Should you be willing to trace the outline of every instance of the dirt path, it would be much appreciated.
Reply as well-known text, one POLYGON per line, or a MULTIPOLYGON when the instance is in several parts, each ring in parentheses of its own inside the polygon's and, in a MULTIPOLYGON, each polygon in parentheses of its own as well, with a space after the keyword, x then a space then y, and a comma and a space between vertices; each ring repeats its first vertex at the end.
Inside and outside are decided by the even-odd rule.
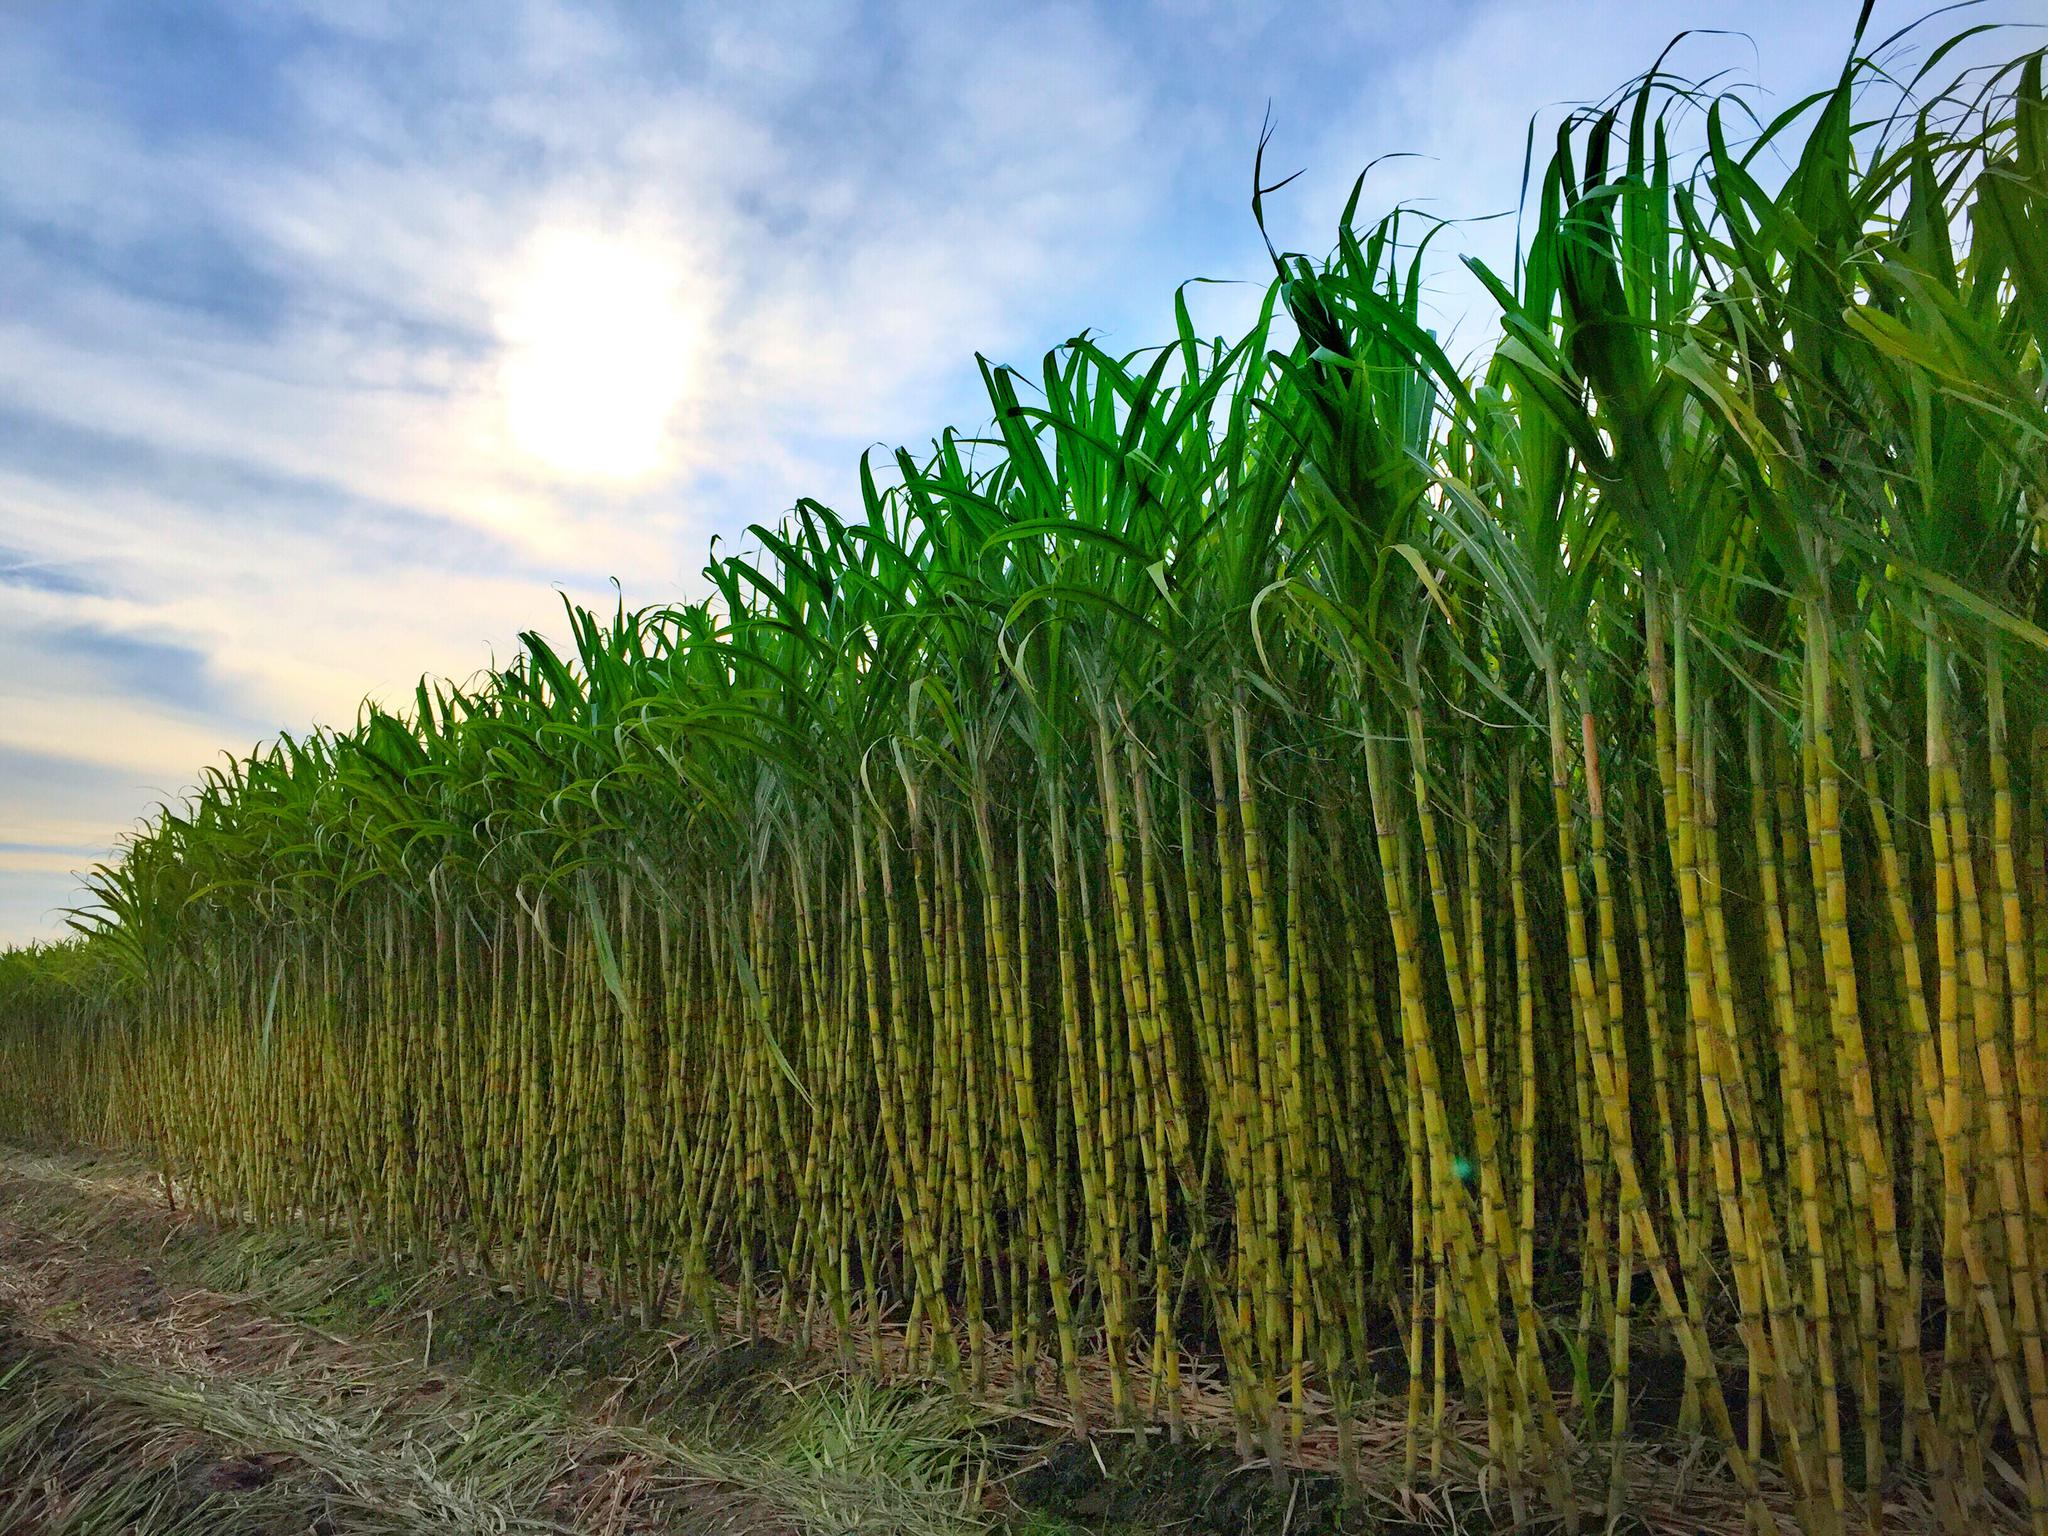
MULTIPOLYGON (((234 1536, 248 1534, 749 1532, 772 1536, 951 1536, 1000 1529, 1040 1536, 1122 1536, 1171 1528, 1188 1536, 1493 1530, 1506 1524, 1498 1492, 1449 1483, 1432 1495, 1397 1490, 1398 1453, 1369 1457, 1390 1483, 1361 1502, 1340 1498, 1334 1477, 1301 1477, 1284 1489, 1220 1444, 1126 1435, 1065 1442, 1023 1413, 912 1381, 887 1386, 788 1343, 642 1328, 611 1310, 523 1294, 440 1262, 375 1259, 314 1231, 223 1227, 170 1205, 160 1180, 130 1164, 0 1150, 0 1533, 234 1536)), ((1665 1533, 1742 1530, 1741 1508, 1715 1458, 1648 1443, 1633 1447, 1629 1530, 1665 1533)), ((1605 1492, 1606 1451, 1589 1445, 1573 1470, 1590 1510, 1605 1492)), ((1897 1529, 1917 1528, 1917 1510, 1899 1508, 1897 1529)))
POLYGON ((0 1173, 0 1532, 367 1532, 964 1531, 982 1526, 966 1455, 920 1467, 893 1465, 894 1440, 962 1426, 913 1422, 917 1405, 837 1392, 733 1351, 520 1301, 470 1277, 383 1270, 318 1237, 223 1231, 169 1208, 145 1177, 73 1161, 5 1156, 0 1173), (771 1390, 781 1397, 771 1415, 747 1401, 771 1390))

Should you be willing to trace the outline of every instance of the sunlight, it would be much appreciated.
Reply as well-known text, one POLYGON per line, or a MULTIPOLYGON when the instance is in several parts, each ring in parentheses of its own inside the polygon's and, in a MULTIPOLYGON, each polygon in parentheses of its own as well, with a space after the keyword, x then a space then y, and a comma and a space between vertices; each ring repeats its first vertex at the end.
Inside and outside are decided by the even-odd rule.
POLYGON ((695 329, 682 305, 680 264, 654 241, 593 230, 558 229, 536 237, 497 322, 507 349, 500 376, 509 431, 518 449, 563 478, 628 482, 645 480, 664 468, 669 458, 672 421, 685 389, 689 352, 695 329))

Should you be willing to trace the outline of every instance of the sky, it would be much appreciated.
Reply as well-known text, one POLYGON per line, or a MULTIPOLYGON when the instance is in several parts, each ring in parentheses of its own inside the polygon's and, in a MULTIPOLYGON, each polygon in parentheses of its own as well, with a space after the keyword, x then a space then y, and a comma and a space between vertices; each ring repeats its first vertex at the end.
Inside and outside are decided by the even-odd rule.
MULTIPOLYGON (((422 673, 460 679, 514 654, 521 630, 557 628, 563 599, 641 605, 700 593, 707 550, 805 497, 854 505, 860 453, 985 421, 975 353, 1026 367, 1084 328, 1127 350, 1170 336, 1173 290, 1188 279, 1198 324, 1227 333, 1253 313, 1270 268, 1249 211, 1253 150, 1270 106, 1269 170, 1303 172, 1268 213, 1282 247, 1323 252, 1355 176, 1377 157, 1360 207, 1374 214, 1403 201, 1456 221, 1455 247, 1506 264, 1530 124, 1619 87, 1688 27, 1677 67, 1747 82, 1767 110, 1827 84, 1841 67, 1857 6, 1849 0, 1440 0, 1428 5, 1137 0, 1091 5, 905 3, 696 5, 484 0, 480 3, 11 0, 0 3, 0 658, 0 944, 57 936, 85 869, 208 763, 281 730, 353 722, 362 699, 404 700, 422 673)), ((1446 249, 1431 301, 1454 350, 1482 347, 1493 324, 1446 249)), ((1879 6, 1878 34, 1933 7, 1879 6)), ((2020 20, 2031 8, 1993 3, 1966 20, 2020 20)))

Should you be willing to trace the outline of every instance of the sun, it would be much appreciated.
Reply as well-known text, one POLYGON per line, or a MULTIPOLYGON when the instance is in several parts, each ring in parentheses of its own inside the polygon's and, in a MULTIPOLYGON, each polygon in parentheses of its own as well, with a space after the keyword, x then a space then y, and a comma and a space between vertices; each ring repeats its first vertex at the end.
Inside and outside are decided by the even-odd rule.
POLYGON ((500 378, 509 433, 518 450, 562 478, 630 483, 651 478, 669 463, 674 419, 684 396, 695 329, 684 306, 682 264, 655 239, 588 229, 551 229, 533 239, 496 320, 505 347, 500 378))

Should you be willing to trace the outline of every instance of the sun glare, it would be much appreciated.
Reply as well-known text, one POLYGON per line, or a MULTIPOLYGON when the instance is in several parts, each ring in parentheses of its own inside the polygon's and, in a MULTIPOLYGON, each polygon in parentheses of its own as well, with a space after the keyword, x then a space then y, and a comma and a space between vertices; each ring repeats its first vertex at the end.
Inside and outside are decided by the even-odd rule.
POLYGON ((497 322, 506 349, 501 376, 509 432, 520 450, 564 478, 629 482, 650 478, 668 461, 673 420, 685 388, 693 328, 683 306, 681 265, 654 240, 585 230, 556 230, 535 239, 497 322))

